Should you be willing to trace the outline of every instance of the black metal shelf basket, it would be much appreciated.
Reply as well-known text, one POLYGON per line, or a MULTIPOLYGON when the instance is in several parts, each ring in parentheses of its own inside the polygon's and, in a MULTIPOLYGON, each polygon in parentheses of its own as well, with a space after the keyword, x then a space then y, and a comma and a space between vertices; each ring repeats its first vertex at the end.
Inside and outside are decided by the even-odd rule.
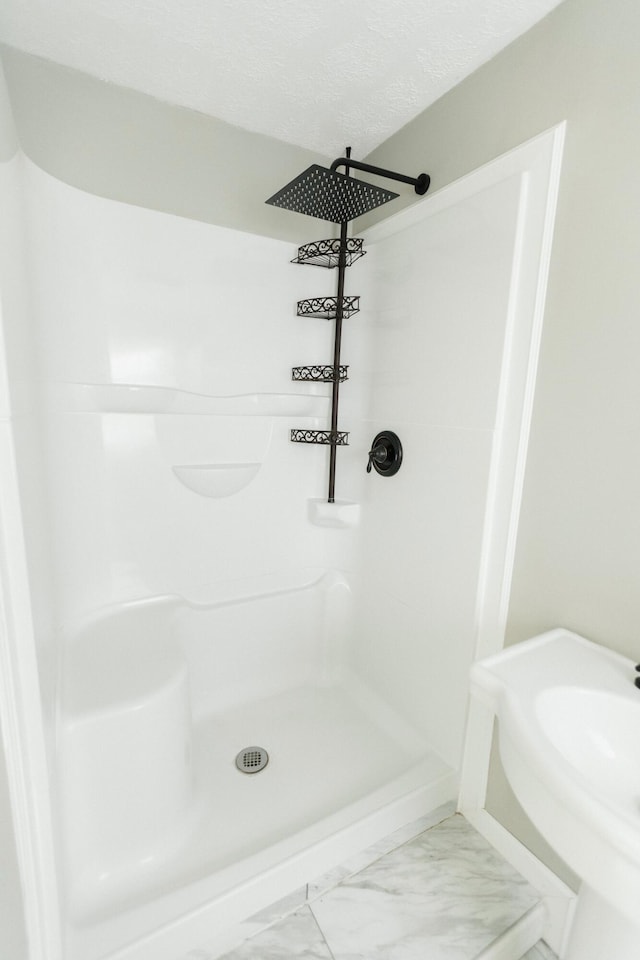
MULTIPOLYGON (((311 366, 292 367, 292 381, 307 381, 329 383, 333 383, 335 380, 333 365, 315 365, 311 366)), ((338 378, 339 382, 345 382, 348 378, 348 365, 340 365, 338 378)))
MULTIPOLYGON (((315 265, 327 268, 335 268, 339 265, 340 239, 336 238, 310 242, 298 248, 298 256, 290 262, 300 264, 315 265)), ((365 254, 362 238, 347 238, 346 242, 345 261, 346 266, 349 266, 365 254)))
MULTIPOLYGON (((322 297, 305 299, 297 302, 297 315, 326 319, 335 319, 337 314, 338 297, 322 297)), ((342 316, 346 318, 351 316, 360 311, 359 302, 359 296, 344 296, 342 299, 342 316)))
POLYGON ((348 445, 348 439, 349 433, 341 431, 321 430, 291 429, 290 438, 292 442, 314 444, 339 446, 337 445, 348 445))

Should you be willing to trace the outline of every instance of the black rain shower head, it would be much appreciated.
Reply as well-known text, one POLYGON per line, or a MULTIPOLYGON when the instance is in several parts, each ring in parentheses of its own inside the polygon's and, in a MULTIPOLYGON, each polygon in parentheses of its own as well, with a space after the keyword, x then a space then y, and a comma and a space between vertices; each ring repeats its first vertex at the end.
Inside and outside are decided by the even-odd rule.
POLYGON ((356 179, 318 165, 312 165, 301 174, 266 201, 266 203, 288 210, 336 223, 350 221, 397 197, 399 195, 364 181, 356 179))
POLYGON ((348 156, 335 160, 330 169, 317 165, 311 166, 265 202, 278 207, 336 223, 348 222, 396 198, 398 194, 361 180, 337 172, 338 165, 366 171, 380 176, 414 185, 416 193, 422 195, 429 189, 430 177, 424 173, 415 178, 410 177, 354 160, 348 156))

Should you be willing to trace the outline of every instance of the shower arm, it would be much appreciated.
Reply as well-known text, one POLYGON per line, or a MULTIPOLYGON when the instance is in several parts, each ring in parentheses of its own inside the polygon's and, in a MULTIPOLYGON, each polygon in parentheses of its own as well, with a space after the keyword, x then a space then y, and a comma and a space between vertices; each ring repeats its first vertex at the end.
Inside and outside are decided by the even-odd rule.
POLYGON ((344 166, 348 169, 353 168, 389 179, 398 181, 413 185, 417 195, 424 195, 429 188, 430 182, 429 174, 423 173, 416 178, 411 177, 348 158, 338 158, 332 164, 330 168, 332 172, 336 171, 338 167, 344 166))

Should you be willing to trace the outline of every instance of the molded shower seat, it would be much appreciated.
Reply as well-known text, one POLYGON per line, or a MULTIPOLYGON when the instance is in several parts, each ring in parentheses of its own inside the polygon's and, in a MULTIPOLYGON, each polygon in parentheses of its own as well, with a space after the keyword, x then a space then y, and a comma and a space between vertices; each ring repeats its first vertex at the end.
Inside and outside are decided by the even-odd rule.
POLYGON ((76 635, 67 648, 61 704, 59 747, 61 770, 61 794, 67 844, 69 880, 78 889, 108 881, 111 875, 160 860, 184 829, 193 800, 191 748, 191 722, 187 662, 173 631, 174 602, 128 604, 95 620, 76 635))

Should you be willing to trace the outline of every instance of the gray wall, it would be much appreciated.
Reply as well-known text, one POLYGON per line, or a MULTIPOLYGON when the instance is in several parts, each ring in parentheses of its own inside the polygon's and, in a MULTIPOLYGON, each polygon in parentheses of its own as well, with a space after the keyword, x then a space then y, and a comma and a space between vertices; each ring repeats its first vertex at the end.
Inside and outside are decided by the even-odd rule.
POLYGON ((260 134, 252 133, 186 108, 174 106, 0 44, 4 69, 21 146, 31 160, 60 180, 103 197, 250 232, 301 243, 317 235, 317 221, 265 205, 264 201, 312 163, 328 161, 317 154, 260 134))

